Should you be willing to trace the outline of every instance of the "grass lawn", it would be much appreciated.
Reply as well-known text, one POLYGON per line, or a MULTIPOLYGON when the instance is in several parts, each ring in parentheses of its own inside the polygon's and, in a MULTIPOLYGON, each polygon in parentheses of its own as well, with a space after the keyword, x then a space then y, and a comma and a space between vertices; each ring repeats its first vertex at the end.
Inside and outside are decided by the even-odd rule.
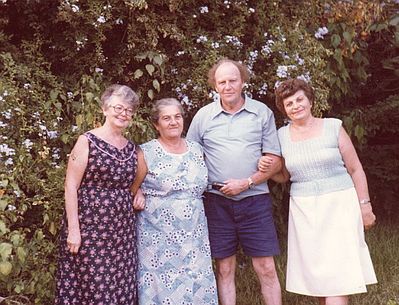
MULTIPOLYGON (((366 232, 366 238, 371 254, 378 280, 378 284, 368 286, 368 293, 354 295, 350 297, 349 305, 399 305, 399 225, 394 223, 386 224, 379 223, 372 229, 366 232)), ((236 275, 237 293, 237 305, 262 305, 259 286, 249 258, 238 255, 238 266, 236 275)), ((315 298, 297 295, 285 291, 286 245, 282 243, 282 255, 276 258, 277 267, 282 288, 283 302, 284 305, 318 305, 318 301, 315 298)))

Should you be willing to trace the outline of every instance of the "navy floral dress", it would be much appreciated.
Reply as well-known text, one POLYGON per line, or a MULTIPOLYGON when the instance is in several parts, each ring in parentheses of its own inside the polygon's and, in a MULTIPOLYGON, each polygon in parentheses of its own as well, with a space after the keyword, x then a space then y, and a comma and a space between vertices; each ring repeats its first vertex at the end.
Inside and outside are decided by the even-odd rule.
POLYGON ((55 304, 94 305, 130 305, 137 304, 136 270, 137 266, 137 258, 135 224, 130 188, 135 176, 137 164, 137 156, 135 145, 129 141, 125 148, 119 149, 102 140, 88 131, 85 135, 89 141, 89 154, 88 163, 78 193, 79 218, 82 241, 78 254, 72 256, 67 247, 67 234, 66 217, 64 217, 60 240, 59 264, 57 275, 57 288, 55 304))

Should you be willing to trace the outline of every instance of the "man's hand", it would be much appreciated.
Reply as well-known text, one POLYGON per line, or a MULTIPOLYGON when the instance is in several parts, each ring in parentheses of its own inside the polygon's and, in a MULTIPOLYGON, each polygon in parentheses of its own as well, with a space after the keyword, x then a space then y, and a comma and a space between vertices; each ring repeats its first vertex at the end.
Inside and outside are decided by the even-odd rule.
POLYGON ((227 196, 235 196, 248 189, 249 185, 248 184, 248 180, 246 179, 230 179, 223 182, 227 184, 221 188, 220 191, 221 192, 227 196))

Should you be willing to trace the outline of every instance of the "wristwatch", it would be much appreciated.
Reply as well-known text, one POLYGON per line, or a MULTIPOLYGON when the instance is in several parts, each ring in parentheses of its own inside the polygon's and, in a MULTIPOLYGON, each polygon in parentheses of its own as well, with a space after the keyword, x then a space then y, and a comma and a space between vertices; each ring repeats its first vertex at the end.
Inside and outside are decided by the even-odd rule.
POLYGON ((248 183, 249 189, 253 189, 255 186, 255 185, 251 177, 250 177, 247 179, 248 183))
POLYGON ((361 204, 367 204, 371 202, 370 199, 363 199, 358 202, 361 204))

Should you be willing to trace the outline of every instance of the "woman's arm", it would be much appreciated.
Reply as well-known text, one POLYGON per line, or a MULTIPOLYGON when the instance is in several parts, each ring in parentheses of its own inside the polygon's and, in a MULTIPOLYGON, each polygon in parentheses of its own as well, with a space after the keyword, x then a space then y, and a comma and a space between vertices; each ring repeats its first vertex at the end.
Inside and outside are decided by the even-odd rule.
POLYGON ((148 169, 145 161, 143 152, 140 147, 137 146, 137 170, 135 179, 132 185, 131 190, 134 196, 133 203, 133 207, 138 210, 143 210, 145 206, 145 198, 140 188, 141 183, 143 182, 146 175, 148 171, 148 169))
POLYGON ((366 203, 359 203, 362 213, 363 223, 366 229, 367 229, 374 225, 376 218, 372 210, 368 188, 366 176, 362 166, 352 142, 349 136, 346 132, 343 127, 341 127, 338 140, 339 148, 342 157, 347 170, 351 177, 353 181, 358 198, 359 202, 368 202, 366 203))
POLYGON ((88 139, 84 136, 80 136, 77 141, 69 157, 65 182, 65 205, 67 220, 67 227, 68 231, 67 244, 71 253, 76 254, 80 248, 81 242, 81 238, 78 214, 78 202, 77 193, 81 183, 85 170, 87 166, 89 150, 88 139))

